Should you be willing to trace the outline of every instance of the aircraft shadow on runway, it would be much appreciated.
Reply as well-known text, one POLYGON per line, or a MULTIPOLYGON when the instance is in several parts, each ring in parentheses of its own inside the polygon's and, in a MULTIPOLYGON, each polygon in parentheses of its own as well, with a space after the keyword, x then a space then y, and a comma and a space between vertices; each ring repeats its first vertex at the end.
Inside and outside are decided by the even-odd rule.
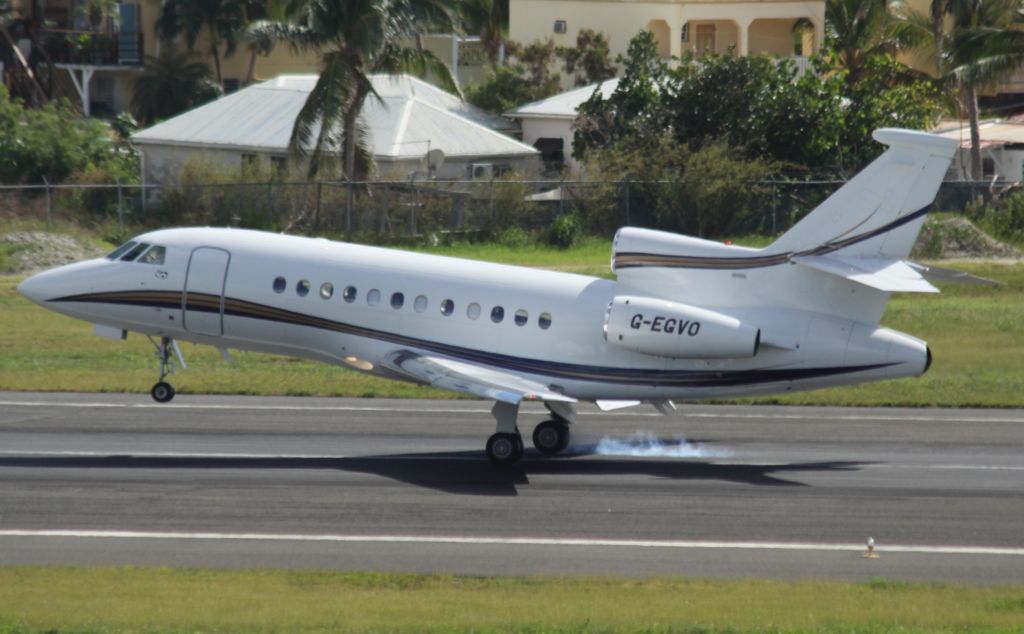
POLYGON ((121 455, 99 456, 9 456, 0 458, 0 468, 96 469, 265 470, 335 470, 376 475, 412 485, 454 494, 497 496, 516 496, 519 487, 530 484, 530 476, 645 476, 679 481, 694 480, 718 480, 758 486, 799 487, 808 485, 783 476, 804 472, 853 471, 869 464, 865 462, 839 461, 781 464, 721 464, 701 459, 683 459, 604 457, 579 452, 563 457, 544 457, 532 450, 527 450, 523 461, 513 466, 494 466, 478 451, 403 454, 337 458, 321 457, 160 457, 121 455))

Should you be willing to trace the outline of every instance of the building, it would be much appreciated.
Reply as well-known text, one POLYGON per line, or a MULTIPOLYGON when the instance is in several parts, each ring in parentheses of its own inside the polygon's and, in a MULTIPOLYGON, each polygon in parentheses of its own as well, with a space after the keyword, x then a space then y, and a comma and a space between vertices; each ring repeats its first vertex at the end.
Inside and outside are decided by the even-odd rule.
POLYGON ((579 166, 572 156, 573 127, 580 105, 587 101, 597 89, 606 100, 613 94, 618 85, 618 78, 575 89, 518 107, 504 114, 520 123, 523 142, 537 148, 541 153, 541 160, 547 169, 557 169, 563 166, 572 173, 578 172, 579 166))
MULTIPOLYGON (((540 152, 496 130, 501 120, 465 103, 457 97, 411 76, 374 75, 370 77, 381 100, 369 96, 360 117, 368 135, 368 144, 380 178, 488 179, 512 170, 529 174, 537 170, 540 152), (433 166, 426 165, 428 153, 432 156, 433 166)), ((172 182, 185 163, 198 158, 241 170, 243 165, 284 167, 288 160, 287 148, 294 122, 318 76, 314 75, 288 75, 253 85, 134 134, 132 138, 140 150, 143 183, 172 182)))
MULTIPOLYGON (((61 97, 67 98, 86 115, 118 113, 129 109, 135 79, 141 72, 146 56, 159 56, 164 43, 156 36, 155 24, 160 12, 161 0, 138 0, 134 2, 111 2, 106 11, 83 12, 83 0, 9 0, 12 10, 8 19, 0 18, 0 65, 3 69, 3 81, 13 93, 33 104, 61 97)), ((315 53, 295 54, 286 46, 277 46, 268 55, 256 55, 240 44, 234 54, 220 59, 225 92, 231 92, 252 82, 289 73, 320 73, 320 59, 315 53)), ((425 48, 433 52, 453 70, 453 74, 464 83, 482 78, 485 68, 477 39, 448 34, 426 35, 421 38, 425 48)), ((199 37, 193 50, 213 70, 214 64, 205 34, 199 37)))
MULTIPOLYGON (((1005 183, 1018 183, 1024 181, 1024 122, 1012 120, 990 120, 979 123, 983 180, 1005 183)), ((941 126, 933 132, 939 135, 960 141, 960 148, 955 156, 946 177, 946 181, 971 181, 971 146, 970 129, 966 122, 957 122, 941 126)))
POLYGON ((583 29, 591 29, 607 35, 612 59, 627 52, 629 41, 639 32, 646 29, 652 33, 664 59, 690 52, 699 55, 707 53, 723 53, 733 47, 739 55, 766 53, 781 56, 806 56, 818 51, 824 41, 825 5, 823 1, 759 0, 750 1, 710 0, 510 0, 510 39, 522 43, 551 40, 558 46, 574 46, 578 32, 583 29))

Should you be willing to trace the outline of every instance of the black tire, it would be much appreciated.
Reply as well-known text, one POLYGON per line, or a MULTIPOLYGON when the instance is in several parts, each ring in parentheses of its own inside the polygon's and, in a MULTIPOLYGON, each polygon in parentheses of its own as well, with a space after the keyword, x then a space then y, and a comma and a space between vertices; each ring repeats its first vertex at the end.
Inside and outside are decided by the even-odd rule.
POLYGON ((486 445, 486 452, 487 456, 492 463, 503 465, 509 465, 514 464, 520 460, 523 454, 523 445, 521 437, 516 434, 500 433, 496 433, 489 438, 486 445))
POLYGON ((159 382, 154 385, 151 391, 151 395, 154 400, 159 403, 166 403, 172 400, 175 395, 175 390, 171 384, 164 382, 159 382))
POLYGON ((556 420, 549 420, 542 422, 535 427, 533 434, 533 443, 535 448, 541 453, 545 455, 553 455, 564 451, 568 446, 570 439, 570 433, 568 425, 562 421, 556 420))

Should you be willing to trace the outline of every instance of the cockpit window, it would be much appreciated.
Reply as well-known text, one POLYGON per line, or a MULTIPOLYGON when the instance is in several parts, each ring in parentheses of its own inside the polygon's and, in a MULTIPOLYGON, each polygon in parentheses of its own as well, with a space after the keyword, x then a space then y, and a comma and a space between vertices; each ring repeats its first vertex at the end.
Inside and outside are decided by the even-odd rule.
POLYGON ((164 246, 152 246, 137 262, 156 265, 161 265, 164 263, 166 250, 164 246))
POLYGON ((133 261, 144 251, 149 248, 150 245, 147 243, 139 243, 133 247, 125 254, 119 259, 122 261, 133 261))
POLYGON ((130 241, 123 244, 105 257, 111 260, 116 260, 127 251, 129 250, 137 244, 135 241, 130 241))

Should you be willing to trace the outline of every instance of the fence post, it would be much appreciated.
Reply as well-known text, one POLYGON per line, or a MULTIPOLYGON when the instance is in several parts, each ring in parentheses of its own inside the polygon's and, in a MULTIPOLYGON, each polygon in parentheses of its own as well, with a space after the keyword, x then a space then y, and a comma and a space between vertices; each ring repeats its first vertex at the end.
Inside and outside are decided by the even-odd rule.
POLYGON ((625 225, 627 226, 631 224, 631 211, 630 180, 626 180, 624 183, 625 207, 625 225))
POLYGON ((409 180, 412 191, 413 199, 411 207, 410 224, 410 237, 414 237, 418 234, 417 227, 417 215, 416 211, 419 203, 418 196, 418 192, 415 181, 415 176, 409 180))
POLYGON ((121 184, 118 177, 115 181, 117 185, 117 206, 118 222, 119 234, 124 234, 123 211, 123 200, 121 184))
POLYGON ((776 181, 772 181, 772 226, 771 233, 774 237, 777 231, 777 203, 778 191, 777 193, 778 184, 776 181))
POLYGON ((53 228, 52 225, 52 204, 50 184, 48 180, 45 176, 42 176, 45 186, 46 210, 46 221, 47 231, 51 232, 53 228))
POLYGON ((322 181, 318 181, 316 185, 315 215, 314 218, 314 231, 319 232, 321 207, 322 187, 322 181))
POLYGON ((346 241, 352 242, 352 211, 354 199, 354 195, 353 184, 351 180, 347 180, 346 183, 347 192, 346 211, 345 223, 346 227, 346 241))

